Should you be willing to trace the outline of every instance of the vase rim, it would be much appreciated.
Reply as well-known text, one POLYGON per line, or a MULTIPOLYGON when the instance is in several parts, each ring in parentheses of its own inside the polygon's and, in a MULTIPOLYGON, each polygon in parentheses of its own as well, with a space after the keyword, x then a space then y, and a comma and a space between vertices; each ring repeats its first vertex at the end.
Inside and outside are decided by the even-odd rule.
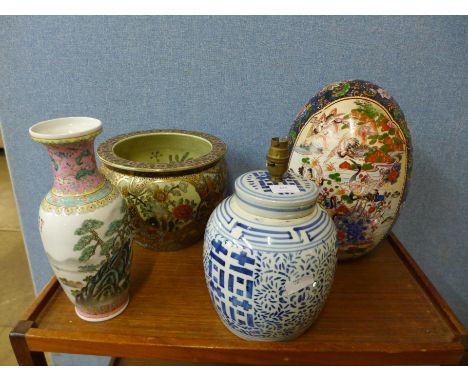
POLYGON ((48 144, 69 143, 94 138, 102 131, 102 122, 96 118, 88 117, 64 117, 47 120, 45 120, 35 124, 29 128, 29 134, 33 140, 42 143, 48 144))
POLYGON ((99 145, 96 153, 103 163, 112 168, 136 172, 161 173, 177 173, 212 166, 224 157, 227 149, 226 144, 219 138, 210 134, 201 132, 176 129, 153 129, 155 130, 138 131, 119 135, 109 139, 99 145), (203 155, 190 159, 174 163, 150 163, 128 159, 118 155, 115 151, 116 147, 124 142, 128 142, 133 139, 143 137, 148 138, 158 136, 168 135, 177 136, 183 136, 204 141, 210 146, 209 151, 203 155))

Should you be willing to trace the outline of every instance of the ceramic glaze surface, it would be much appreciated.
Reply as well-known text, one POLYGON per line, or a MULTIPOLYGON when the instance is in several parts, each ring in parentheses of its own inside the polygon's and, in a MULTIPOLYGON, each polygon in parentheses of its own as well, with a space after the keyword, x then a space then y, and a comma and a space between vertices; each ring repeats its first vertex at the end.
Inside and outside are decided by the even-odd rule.
POLYGON ((105 179, 97 170, 95 164, 95 158, 93 144, 94 140, 85 140, 72 143, 68 143, 48 145, 47 149, 53 165, 54 175, 54 183, 52 189, 53 194, 58 195, 77 195, 90 194, 103 186, 105 179))
POLYGON ((128 290, 131 259, 131 249, 132 235, 127 207, 119 192, 97 170, 93 146, 94 139, 101 129, 90 135, 85 131, 81 134, 73 134, 73 124, 65 129, 67 118, 50 121, 56 131, 60 132, 60 122, 64 121, 64 130, 71 130, 70 137, 60 133, 61 138, 54 140, 53 135, 41 137, 42 132, 47 130, 48 121, 33 126, 31 134, 33 139, 45 144, 51 159, 54 176, 54 185, 42 201, 39 212, 39 227, 42 241, 51 266, 67 296, 74 303, 78 317, 90 321, 101 321, 109 319, 121 313, 127 305, 129 300, 128 290), (39 125, 41 129, 34 130, 39 125))
POLYGON ((289 174, 282 183, 271 184, 266 171, 254 171, 240 177, 236 182, 236 193, 222 202, 211 215, 205 234, 203 259, 207 285, 213 305, 219 316, 228 329, 243 339, 261 341, 276 341, 292 339, 303 333, 314 321, 320 313, 332 285, 336 262, 336 229, 326 212, 315 203, 314 184, 289 174), (255 199, 264 194, 268 199, 263 206, 257 205, 257 212, 253 214, 246 211, 245 204, 238 198, 239 188, 242 184, 255 199), (300 210, 293 212, 287 202, 289 198, 307 200, 308 211, 306 215, 300 210), (271 205, 276 205, 276 216, 270 209, 271 205), (278 199, 282 200, 282 205, 275 204, 278 199), (284 219, 284 212, 291 217, 284 219))
POLYGON ((122 193, 127 203, 135 231, 135 241, 142 246, 159 251, 173 251, 187 246, 202 238, 207 221, 214 208, 220 203, 224 196, 227 173, 224 159, 225 145, 218 138, 201 133, 169 130, 157 130, 145 132, 137 132, 113 138, 103 143, 98 150, 98 154, 104 163, 101 170, 105 175, 122 193), (147 143, 140 151, 141 145, 132 146, 144 139, 147 143))
POLYGON ((404 200, 407 180, 411 166, 411 147, 410 136, 403 113, 397 103, 384 89, 364 81, 354 80, 335 83, 325 88, 309 101, 299 113, 289 132, 291 154, 289 167, 293 172, 316 182, 320 189, 318 201, 327 211, 337 225, 339 246, 338 255, 339 259, 358 257, 371 251, 387 234, 396 220, 400 206, 404 200))
POLYGON ((268 172, 264 171, 252 171, 241 176, 235 181, 236 196, 243 209, 255 215, 273 218, 296 218, 304 216, 312 212, 318 192, 317 188, 312 182, 303 182, 298 175, 287 172, 283 177, 282 182, 278 183, 272 181, 268 172))

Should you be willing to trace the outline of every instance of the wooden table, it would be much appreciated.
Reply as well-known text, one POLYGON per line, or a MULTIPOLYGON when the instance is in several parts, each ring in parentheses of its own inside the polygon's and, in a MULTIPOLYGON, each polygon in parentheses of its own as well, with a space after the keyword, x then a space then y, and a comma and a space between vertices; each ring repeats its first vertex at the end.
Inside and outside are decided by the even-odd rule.
POLYGON ((67 300, 56 279, 52 278, 12 331, 10 338, 19 365, 46 365, 44 352, 55 352, 176 361, 184 363, 215 364, 312 365, 437 364, 441 365, 467 363, 468 333, 410 256, 394 236, 390 235, 370 254, 360 259, 339 264, 330 296, 320 317, 306 333, 294 341, 270 343, 245 341, 236 337, 225 328, 212 307, 205 283, 202 265, 201 242, 179 252, 157 253, 135 246, 132 272, 130 304, 123 314, 107 322, 91 323, 80 320, 75 314, 73 305, 67 300))

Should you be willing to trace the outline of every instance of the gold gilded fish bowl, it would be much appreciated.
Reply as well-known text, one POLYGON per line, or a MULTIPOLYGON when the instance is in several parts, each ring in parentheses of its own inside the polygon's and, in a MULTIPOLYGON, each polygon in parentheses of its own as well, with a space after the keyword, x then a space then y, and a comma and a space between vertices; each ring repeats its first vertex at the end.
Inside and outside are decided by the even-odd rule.
POLYGON ((98 147, 98 155, 102 162, 100 170, 120 191, 127 202, 135 231, 135 241, 144 247, 159 251, 174 251, 190 245, 203 237, 206 224, 212 211, 224 198, 227 174, 224 158, 227 146, 221 139, 205 133, 181 130, 151 130, 119 135, 104 142, 98 147))

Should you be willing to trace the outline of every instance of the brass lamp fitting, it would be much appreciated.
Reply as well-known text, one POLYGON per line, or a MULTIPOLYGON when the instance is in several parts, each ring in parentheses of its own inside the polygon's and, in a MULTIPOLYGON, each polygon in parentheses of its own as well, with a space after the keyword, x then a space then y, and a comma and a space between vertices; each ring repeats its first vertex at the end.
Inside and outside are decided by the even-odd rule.
POLYGON ((271 145, 266 158, 268 163, 266 163, 268 171, 269 171, 271 180, 276 183, 282 181, 283 174, 287 171, 288 167, 289 155, 288 146, 288 142, 287 138, 274 137, 271 141, 271 145))

